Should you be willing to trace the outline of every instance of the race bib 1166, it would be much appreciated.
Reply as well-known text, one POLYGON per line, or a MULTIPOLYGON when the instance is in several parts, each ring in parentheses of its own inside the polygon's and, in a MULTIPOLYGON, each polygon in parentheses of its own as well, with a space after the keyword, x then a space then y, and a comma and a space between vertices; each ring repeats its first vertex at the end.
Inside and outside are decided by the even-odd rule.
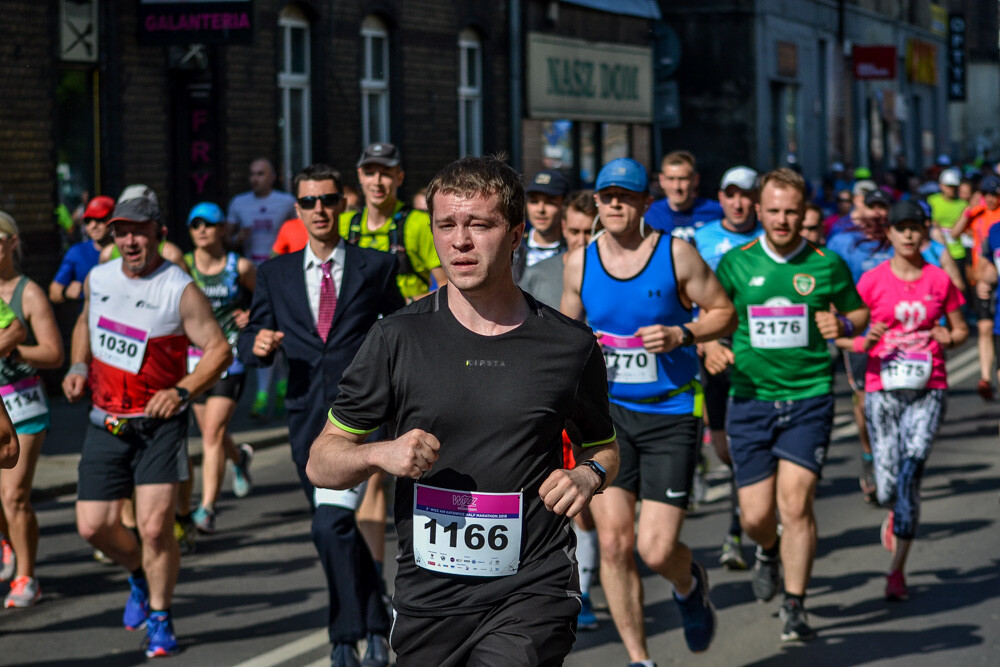
POLYGON ((414 488, 413 533, 414 560, 419 567, 432 571, 469 576, 496 577, 514 575, 518 570, 521 545, 522 515, 522 493, 487 493, 460 491, 426 486, 418 484, 414 488))

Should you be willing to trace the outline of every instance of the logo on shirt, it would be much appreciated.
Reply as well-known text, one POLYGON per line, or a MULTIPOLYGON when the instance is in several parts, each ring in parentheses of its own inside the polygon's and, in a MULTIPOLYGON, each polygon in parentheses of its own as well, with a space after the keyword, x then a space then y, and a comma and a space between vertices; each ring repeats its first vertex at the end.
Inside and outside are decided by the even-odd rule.
POLYGON ((657 297, 657 298, 661 297, 661 290, 657 289, 658 290, 648 290, 648 295, 650 298, 657 297))
POLYGON ((466 360, 465 365, 468 367, 492 367, 494 368, 505 367, 505 362, 501 360, 466 360))
POLYGON ((764 285, 766 280, 766 276, 753 276, 748 283, 748 287, 760 287, 764 285))
POLYGON ((793 278, 793 285, 795 289, 800 295, 805 296, 811 293, 815 289, 816 281, 813 276, 806 274, 796 274, 793 278))
POLYGON ((919 301, 902 301, 896 304, 894 315, 896 319, 902 323, 904 330, 909 331, 915 330, 919 324, 926 320, 927 316, 927 312, 924 304, 919 301))
POLYGON ((144 300, 137 301, 135 306, 136 308, 157 309, 159 308, 159 305, 149 303, 144 300))

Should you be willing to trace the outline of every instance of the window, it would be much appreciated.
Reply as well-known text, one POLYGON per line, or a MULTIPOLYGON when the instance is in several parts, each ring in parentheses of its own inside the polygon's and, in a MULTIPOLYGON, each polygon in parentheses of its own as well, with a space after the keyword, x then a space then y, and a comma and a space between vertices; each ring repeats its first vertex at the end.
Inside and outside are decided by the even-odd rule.
POLYGON ((361 33, 363 45, 364 62, 361 83, 361 97, 362 139, 364 145, 380 141, 390 141, 389 134, 389 60, 388 33, 384 23, 375 16, 368 16, 362 23, 361 33))
POLYGON ((278 78, 278 86, 281 98, 279 125, 282 137, 282 171, 286 187, 290 187, 294 174, 312 162, 311 147, 311 105, 310 84, 311 68, 309 24, 303 12, 294 6, 289 6, 283 9, 279 18, 278 45, 281 62, 278 78))
POLYGON ((459 119, 459 157, 470 155, 478 156, 482 154, 482 53, 481 42, 477 34, 469 28, 460 33, 458 42, 459 50, 459 83, 458 87, 459 119))

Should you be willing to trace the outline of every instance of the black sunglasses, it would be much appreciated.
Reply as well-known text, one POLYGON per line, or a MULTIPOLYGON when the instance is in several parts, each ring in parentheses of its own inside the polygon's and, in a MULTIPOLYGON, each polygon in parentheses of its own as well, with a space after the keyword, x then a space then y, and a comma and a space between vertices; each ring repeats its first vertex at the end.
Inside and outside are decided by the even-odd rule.
POLYGON ((195 230, 199 229, 203 227, 213 227, 220 223, 213 223, 201 218, 196 218, 189 226, 190 228, 195 230))
POLYGON ((317 196, 309 196, 299 197, 297 200, 298 205, 304 210, 312 210, 319 201, 325 208, 332 208, 338 205, 343 199, 343 195, 339 193, 330 193, 317 196))

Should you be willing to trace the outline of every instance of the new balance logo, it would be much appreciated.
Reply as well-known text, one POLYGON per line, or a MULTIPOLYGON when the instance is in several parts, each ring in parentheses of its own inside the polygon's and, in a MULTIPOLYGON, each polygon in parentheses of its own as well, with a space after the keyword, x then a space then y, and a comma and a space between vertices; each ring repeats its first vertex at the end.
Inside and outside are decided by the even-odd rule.
POLYGON ((764 285, 766 278, 763 276, 753 276, 748 283, 748 286, 753 287, 759 287, 764 285))

